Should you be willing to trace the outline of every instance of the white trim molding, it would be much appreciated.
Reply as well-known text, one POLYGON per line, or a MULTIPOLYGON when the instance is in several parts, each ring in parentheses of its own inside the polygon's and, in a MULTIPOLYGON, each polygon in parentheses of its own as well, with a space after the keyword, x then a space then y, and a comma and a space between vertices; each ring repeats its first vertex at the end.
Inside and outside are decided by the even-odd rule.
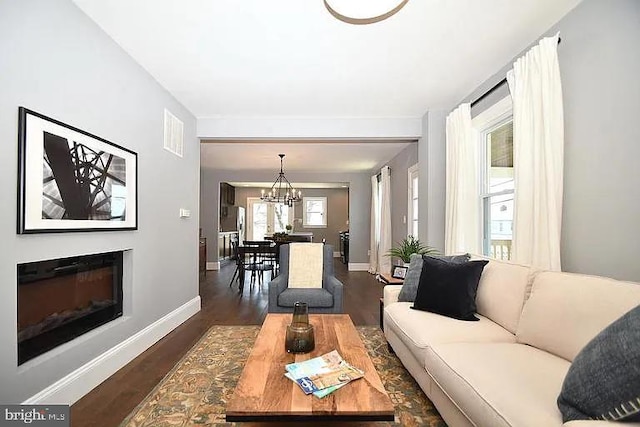
POLYGON ((110 349, 23 402, 23 404, 73 404, 136 357, 146 350, 200 310, 201 304, 200 295, 191 300, 154 322, 119 344, 110 349))
MULTIPOLYGON (((418 233, 413 231, 413 222, 418 219, 414 213, 413 204, 413 178, 419 178, 419 167, 418 163, 417 163, 408 168, 407 178, 408 178, 407 194, 408 204, 406 221, 407 229, 407 235, 411 235, 416 238, 418 238, 418 233)), ((417 199, 419 202, 419 193, 417 199)))
POLYGON ((348 271, 368 271, 369 269, 370 264, 368 263, 349 263, 348 266, 348 271))
POLYGON ((220 263, 219 261, 217 262, 206 262, 206 270, 210 271, 211 270, 220 270, 220 263))
POLYGON ((298 139, 333 138, 342 140, 349 139, 416 139, 422 137, 422 122, 420 117, 338 117, 330 118, 308 117, 239 117, 218 116, 214 117, 197 117, 197 136, 202 139, 218 139, 239 138, 262 139, 275 138, 282 139, 291 138, 298 139))

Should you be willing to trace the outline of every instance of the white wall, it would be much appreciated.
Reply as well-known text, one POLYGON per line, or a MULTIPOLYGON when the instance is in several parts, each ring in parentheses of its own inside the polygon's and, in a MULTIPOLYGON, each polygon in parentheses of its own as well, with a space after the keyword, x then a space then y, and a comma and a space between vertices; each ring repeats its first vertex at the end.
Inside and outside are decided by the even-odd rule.
MULTIPOLYGON (((350 263, 368 263, 370 208, 371 190, 369 173, 311 173, 287 172, 287 178, 292 182, 336 182, 349 184, 349 219, 350 241, 350 263)), ((220 182, 269 182, 274 180, 274 170, 260 171, 214 170, 204 167, 200 171, 201 177, 200 200, 200 215, 203 234, 207 239, 209 262, 216 262, 218 253, 217 247, 219 186, 220 182)))
MULTIPOLYGON (((380 118, 355 118, 263 117, 200 117, 198 121, 198 137, 205 139, 332 139, 360 141, 365 140, 415 140, 421 136, 422 126, 420 118, 410 117, 380 118)), ((371 190, 370 185, 370 173, 301 173, 287 172, 287 178, 293 182, 349 182, 350 263, 363 264, 369 261, 368 255, 370 235, 369 227, 371 190)), ((217 262, 217 227, 219 182, 228 182, 272 181, 274 171, 252 171, 214 170, 203 167, 201 171, 201 198, 200 211, 203 234, 207 239, 209 262, 217 262)))
POLYGON ((3 206, 0 213, 0 334, 3 344, 0 348, 0 403, 19 403, 130 337, 153 322, 198 296, 197 250, 198 228, 198 186, 199 148, 197 143, 195 118, 169 94, 71 2, 66 0, 0 1, 0 141, 3 151, 0 161, 0 196, 3 206), (139 227, 138 231, 127 231, 16 235, 17 205, 16 201, 18 106, 23 106, 87 131, 137 152, 138 156, 138 197, 139 227), (121 249, 131 249, 125 286, 125 317, 17 367, 16 319, 17 286, 16 267, 18 263, 121 249), (166 106, 185 123, 185 157, 180 159, 162 148, 163 130, 163 110, 166 106), (180 207, 192 210, 193 216, 187 220, 177 218, 180 207))
MULTIPOLYGON (((294 232, 310 232, 314 234, 313 242, 320 242, 326 238, 326 243, 332 245, 335 251, 339 251, 339 232, 349 228, 348 221, 348 208, 349 192, 348 188, 307 188, 301 190, 303 197, 327 197, 327 226, 323 228, 307 228, 303 227, 303 206, 302 202, 294 206, 294 216, 297 221, 294 226, 294 232)), ((260 196, 261 192, 264 188, 235 186, 235 206, 240 206, 247 207, 247 197, 255 198, 260 196)), ((292 217, 288 224, 294 224, 292 217)))
MULTIPOLYGON (((559 62, 563 89, 565 130, 564 197, 561 253, 563 270, 640 281, 640 263, 636 260, 640 250, 640 169, 637 164, 640 157, 640 125, 637 117, 640 112, 640 51, 637 46, 640 39, 640 3, 636 0, 585 0, 539 38, 559 32, 562 41, 558 48, 559 62)), ((512 60, 464 100, 473 100, 504 77, 512 65, 512 60)))
MULTIPOLYGON (((408 168, 418 163, 418 144, 415 143, 408 146, 384 165, 389 166, 391 173, 391 221, 392 245, 394 246, 407 236, 408 227, 407 223, 408 205, 408 168)), ((372 171, 372 175, 379 172, 381 167, 372 171)))
POLYGON ((425 113, 422 122, 422 136, 419 140, 418 145, 419 173, 419 219, 418 228, 420 240, 444 254, 445 206, 445 174, 446 170, 445 157, 445 122, 447 113, 443 110, 432 110, 425 113))
POLYGON ((229 117, 199 117, 198 122, 198 137, 204 139, 236 139, 241 138, 254 139, 269 138, 286 139, 290 138, 299 139, 413 139, 420 136, 421 127, 420 118, 410 117, 388 118, 349 118, 265 117, 237 118, 229 117))

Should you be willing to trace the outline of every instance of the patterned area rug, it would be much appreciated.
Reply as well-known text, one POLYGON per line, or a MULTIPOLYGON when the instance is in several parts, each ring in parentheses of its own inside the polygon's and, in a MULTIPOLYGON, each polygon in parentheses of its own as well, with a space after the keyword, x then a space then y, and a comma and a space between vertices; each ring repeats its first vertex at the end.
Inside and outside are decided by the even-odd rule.
MULTIPOLYGON (((259 326, 213 326, 123 422, 120 427, 133 427, 150 426, 157 427, 196 426, 200 425, 215 426, 233 426, 237 423, 225 423, 225 409, 227 400, 232 396, 236 384, 259 330, 259 326)), ((396 422, 352 423, 348 425, 397 426, 420 426, 439 427, 446 426, 434 407, 395 355, 389 353, 383 332, 376 326, 364 326, 357 329, 391 399, 395 406, 396 422)))

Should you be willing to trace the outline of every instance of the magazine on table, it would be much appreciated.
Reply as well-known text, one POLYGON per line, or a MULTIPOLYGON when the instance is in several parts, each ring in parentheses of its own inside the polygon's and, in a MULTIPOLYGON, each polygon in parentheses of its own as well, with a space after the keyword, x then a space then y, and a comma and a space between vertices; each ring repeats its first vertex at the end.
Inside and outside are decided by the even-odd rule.
POLYGON ((285 366, 286 371, 285 376, 298 384, 306 395, 312 393, 317 397, 324 397, 353 380, 364 377, 364 372, 352 366, 342 358, 336 350, 303 362, 289 364, 285 366))

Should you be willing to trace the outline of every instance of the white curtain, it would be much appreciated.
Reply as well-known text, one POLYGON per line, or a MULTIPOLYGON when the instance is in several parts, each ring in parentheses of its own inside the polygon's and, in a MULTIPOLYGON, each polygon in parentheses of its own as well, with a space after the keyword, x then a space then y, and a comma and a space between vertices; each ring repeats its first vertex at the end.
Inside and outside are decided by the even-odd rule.
POLYGON ((380 211, 381 215, 380 224, 380 239, 378 251, 378 272, 383 273, 391 273, 391 257, 387 256, 387 254, 391 248, 392 244, 391 227, 391 197, 390 168, 386 166, 381 169, 381 186, 380 211))
POLYGON ((379 198, 378 191, 378 185, 377 176, 375 175, 371 177, 371 184, 372 188, 371 195, 371 209, 370 240, 369 263, 369 272, 374 275, 378 270, 378 246, 379 234, 378 234, 380 218, 379 217, 378 202, 379 198))
POLYGON ((507 78, 513 101, 515 191, 514 206, 514 224, 512 250, 512 259, 517 262, 555 271, 561 271, 560 252, 563 188, 563 169, 564 133, 562 92, 557 52, 558 34, 553 37, 544 38, 524 56, 515 62, 513 70, 508 72, 507 78))
POLYGON ((390 170, 388 166, 382 168, 380 175, 380 182, 377 175, 371 178, 372 190, 371 215, 371 230, 370 237, 371 241, 370 254, 369 272, 373 274, 380 273, 390 273, 391 269, 391 258, 386 255, 391 248, 391 211, 390 188, 390 170))
POLYGON ((445 217, 445 253, 450 254, 462 252, 480 253, 480 206, 478 193, 479 189, 479 165, 478 152, 479 145, 476 132, 472 127, 471 121, 470 104, 463 103, 446 117, 446 194, 445 217))

